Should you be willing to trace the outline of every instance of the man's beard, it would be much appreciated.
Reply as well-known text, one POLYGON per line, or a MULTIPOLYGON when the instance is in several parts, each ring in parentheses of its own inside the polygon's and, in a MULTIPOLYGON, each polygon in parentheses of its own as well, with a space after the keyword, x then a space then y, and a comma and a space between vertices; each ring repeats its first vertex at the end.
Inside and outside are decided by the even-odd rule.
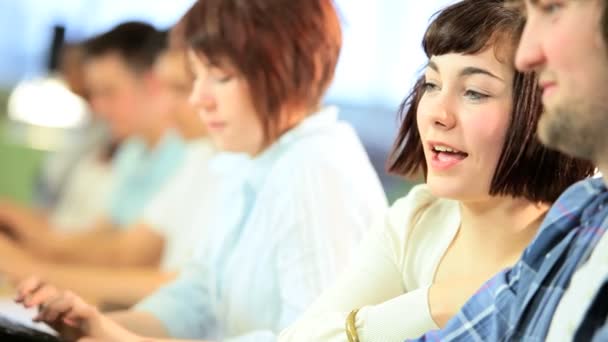
POLYGON ((544 113, 541 117, 538 129, 541 142, 547 146, 573 156, 594 161, 596 164, 603 161, 598 160, 598 158, 606 158, 605 155, 608 155, 608 106, 596 106, 580 101, 569 105, 562 105, 544 113))

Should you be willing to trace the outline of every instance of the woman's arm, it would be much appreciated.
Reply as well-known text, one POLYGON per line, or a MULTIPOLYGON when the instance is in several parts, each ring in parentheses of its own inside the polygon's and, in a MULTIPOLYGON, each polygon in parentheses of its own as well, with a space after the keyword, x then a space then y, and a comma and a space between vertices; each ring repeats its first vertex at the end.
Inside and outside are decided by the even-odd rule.
MULTIPOLYGON (((345 321, 348 315, 352 310, 383 302, 391 298, 398 296, 404 292, 401 275, 390 255, 386 255, 387 245, 383 251, 377 235, 378 231, 374 231, 367 236, 357 252, 359 254, 345 272, 340 275, 335 283, 319 297, 297 322, 282 332, 279 338, 280 341, 347 341, 345 330, 345 321)), ((363 326, 366 322, 360 322, 363 326)))
POLYGON ((34 266, 33 270, 27 275, 36 275, 46 282, 60 288, 68 289, 83 296, 101 307, 115 307, 126 308, 135 304, 175 278, 175 273, 162 271, 156 268, 134 267, 119 268, 86 266, 41 263, 34 266))
POLYGON ((408 243, 415 219, 422 208, 426 208, 434 198, 428 195, 428 191, 421 188, 414 188, 407 197, 399 201, 388 211, 383 220, 376 224, 363 240, 361 246, 355 250, 355 258, 349 267, 338 279, 330 289, 324 292, 298 322, 280 334, 280 341, 309 341, 313 340, 336 341, 347 341, 345 322, 350 312, 355 309, 360 309, 356 316, 356 329, 362 341, 386 341, 402 339, 405 333, 416 331, 424 332, 434 326, 428 309, 428 288, 406 289, 404 283, 403 261, 405 257, 406 247, 413 243, 408 243))
POLYGON ((30 278, 19 286, 16 300, 27 307, 40 307, 40 312, 34 320, 44 322, 50 325, 65 339, 70 341, 88 337, 94 340, 130 342, 156 341, 161 342, 179 341, 172 339, 166 339, 167 333, 161 322, 152 315, 142 312, 126 311, 103 316, 94 306, 88 304, 76 295, 69 291, 61 291, 54 287, 43 283, 38 278, 30 278), (139 336, 130 329, 143 331, 143 335, 156 337, 152 338, 139 336))
POLYGON ((107 316, 112 320, 133 333, 144 336, 159 338, 168 338, 169 335, 165 327, 160 320, 159 320, 153 315, 149 313, 133 310, 129 310, 125 311, 121 311, 110 313, 107 316))
POLYGON ((45 322, 55 329, 64 340, 75 341, 87 337, 91 337, 95 339, 114 341, 140 341, 141 339, 99 312, 94 306, 90 305, 70 291, 62 291, 35 278, 30 278, 19 285, 16 301, 23 304, 27 308, 39 308, 38 314, 33 320, 37 322, 45 322))
POLYGON ((113 227, 102 219, 91 230, 80 233, 64 233, 52 231, 36 234, 24 241, 28 248, 33 254, 46 260, 69 263, 75 263, 85 265, 120 266, 157 266, 160 261, 164 244, 163 237, 144 223, 139 223, 131 227, 120 229, 113 227))

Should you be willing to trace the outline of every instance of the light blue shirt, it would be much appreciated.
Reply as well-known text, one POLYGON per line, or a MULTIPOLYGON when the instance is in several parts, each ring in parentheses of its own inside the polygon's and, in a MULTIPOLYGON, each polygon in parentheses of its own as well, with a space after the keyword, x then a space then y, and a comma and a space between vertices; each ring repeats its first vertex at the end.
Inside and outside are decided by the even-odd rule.
POLYGON ((109 199, 109 217, 112 223, 119 227, 127 227, 141 217, 144 208, 164 184, 180 166, 185 156, 186 143, 177 132, 170 131, 164 135, 155 148, 149 149, 145 142, 139 138, 132 138, 123 143, 112 166, 115 173, 115 181, 109 199))
POLYGON ((231 175, 219 203, 213 223, 192 264, 173 282, 139 304, 135 310, 149 312, 162 321, 172 337, 232 341, 275 341, 279 332, 295 320, 346 265, 364 231, 387 209, 387 202, 378 178, 357 136, 350 126, 337 120, 337 111, 333 108, 329 108, 307 118, 298 126, 288 132, 258 157, 231 164, 231 168, 238 168, 240 176, 231 175))

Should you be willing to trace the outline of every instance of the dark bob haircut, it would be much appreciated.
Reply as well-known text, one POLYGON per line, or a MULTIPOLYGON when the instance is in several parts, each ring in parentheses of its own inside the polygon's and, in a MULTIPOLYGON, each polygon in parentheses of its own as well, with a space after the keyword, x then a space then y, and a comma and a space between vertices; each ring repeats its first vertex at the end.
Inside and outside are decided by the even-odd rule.
MULTIPOLYGON (((571 157, 549 149, 542 145, 536 135, 538 122, 543 110, 540 91, 535 73, 521 73, 516 70, 513 85, 513 106, 505 142, 490 187, 490 195, 522 197, 537 203, 551 203, 569 186, 575 182, 593 174, 595 168, 590 162, 571 157)), ((489 48, 493 48, 497 57, 511 60, 514 49, 522 33, 525 22, 517 10, 505 6, 504 1, 496 0, 464 0, 448 7, 438 13, 425 33, 423 45, 427 58, 451 53, 477 54, 489 48)), ((410 94, 401 105, 400 112, 403 117, 403 121, 388 162, 388 171, 404 176, 415 174, 422 170, 426 178, 427 170, 422 144, 417 125, 417 111, 419 102, 424 94, 424 76, 418 80, 410 94)))
POLYGON ((341 27, 338 15, 332 0, 198 0, 175 27, 172 36, 172 45, 184 45, 207 59, 212 65, 232 67, 247 81, 255 108, 263 124, 266 139, 274 139, 283 132, 278 131, 281 122, 289 120, 287 110, 316 110, 324 94, 333 78, 342 43, 341 27))

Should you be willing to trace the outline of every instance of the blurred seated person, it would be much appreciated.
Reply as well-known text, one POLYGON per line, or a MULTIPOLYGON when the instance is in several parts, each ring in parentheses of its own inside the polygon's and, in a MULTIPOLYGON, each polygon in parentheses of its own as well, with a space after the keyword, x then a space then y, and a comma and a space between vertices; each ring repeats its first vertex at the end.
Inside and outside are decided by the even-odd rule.
POLYGON ((117 152, 112 164, 113 180, 106 209, 86 231, 77 233, 60 233, 47 218, 30 210, 6 203, 0 206, 0 220, 20 244, 33 255, 48 261, 70 262, 109 266, 158 265, 158 257, 150 259, 150 254, 159 255, 163 240, 156 234, 139 230, 125 229, 132 228, 151 199, 171 177, 179 167, 188 151, 187 144, 176 127, 174 116, 168 113, 173 110, 169 105, 173 100, 167 100, 166 90, 155 68, 157 58, 165 48, 167 35, 146 24, 133 22, 123 24, 85 43, 85 79, 93 111, 109 123, 112 134, 117 140, 124 140, 117 152), (142 242, 151 253, 145 253, 132 246, 129 241, 142 242))
MULTIPOLYGON (((0 260, 0 272, 7 274, 17 281, 27 275, 35 274, 54 284, 66 287, 105 307, 128 307, 140 300, 173 277, 190 258, 196 243, 202 240, 206 221, 211 215, 210 206, 218 178, 208 172, 207 163, 215 151, 205 136, 204 126, 200 118, 188 101, 192 83, 191 77, 187 70, 185 52, 180 50, 167 50, 158 58, 154 69, 163 90, 159 100, 169 111, 178 130, 189 142, 186 158, 178 170, 146 207, 137 222, 126 229, 98 236, 98 246, 88 245, 92 253, 106 253, 106 264, 98 266, 60 263, 37 257, 36 253, 28 253, 4 237, 0 237, 0 260)), ((49 238, 45 233, 40 235, 52 242, 56 235, 49 238)), ((66 241, 71 238, 75 244, 76 239, 65 236, 66 241)), ((83 254, 90 253, 82 250, 83 254)))
POLYGON ((59 51, 58 66, 58 73, 65 82, 70 90, 77 95, 88 101, 89 97, 88 91, 86 87, 84 72, 84 68, 86 51, 84 45, 79 43, 74 43, 64 42, 59 51))
MULTIPOLYGON (((111 134, 107 123, 87 106, 85 122, 76 128, 66 129, 64 143, 56 150, 48 154, 43 163, 36 180, 33 195, 33 205, 41 211, 41 215, 47 215, 52 225, 67 230, 90 227, 104 212, 112 180, 112 160, 119 145, 119 140, 111 134)), ((89 97, 86 89, 84 72, 85 62, 85 49, 83 44, 64 43, 59 50, 57 72, 50 77, 59 78, 70 91, 88 104, 89 97)))

